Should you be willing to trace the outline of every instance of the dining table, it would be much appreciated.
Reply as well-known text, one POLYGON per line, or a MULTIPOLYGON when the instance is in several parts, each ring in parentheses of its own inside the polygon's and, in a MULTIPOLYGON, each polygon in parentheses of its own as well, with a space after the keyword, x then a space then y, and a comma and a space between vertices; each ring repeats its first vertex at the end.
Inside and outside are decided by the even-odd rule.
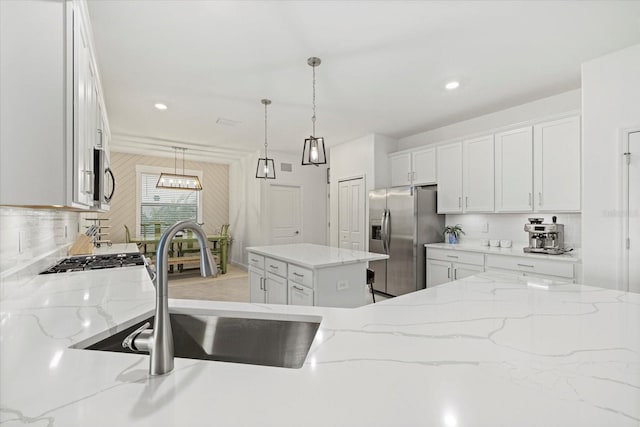
MULTIPOLYGON (((210 244, 210 249, 213 255, 219 255, 219 266, 222 274, 226 274, 227 270, 228 253, 229 235, 207 235, 206 237, 210 244)), ((196 237, 190 236, 182 235, 178 235, 172 239, 168 254, 172 257, 175 256, 179 257, 187 246, 189 246, 197 248, 198 242, 196 237)), ((157 248, 160 239, 149 236, 139 236, 131 238, 131 242, 136 244, 141 248, 145 256, 153 256, 157 248)))

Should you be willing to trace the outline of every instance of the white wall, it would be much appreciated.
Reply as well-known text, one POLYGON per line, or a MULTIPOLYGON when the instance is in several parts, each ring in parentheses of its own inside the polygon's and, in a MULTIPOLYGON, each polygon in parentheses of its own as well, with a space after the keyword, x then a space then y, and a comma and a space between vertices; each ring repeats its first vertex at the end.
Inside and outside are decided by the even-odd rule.
POLYGON ((402 150, 463 137, 469 137, 481 133, 489 133, 493 130, 507 126, 517 127, 526 125, 533 120, 577 110, 581 108, 581 91, 578 89, 517 106, 439 128, 398 139, 398 150, 402 150))
POLYGON ((528 246, 528 233, 524 231, 524 226, 530 217, 543 217, 545 223, 551 223, 553 215, 557 216, 557 222, 564 225, 564 236, 565 246, 576 249, 581 247, 581 213, 515 213, 511 214, 503 213, 496 214, 490 213, 488 214, 452 214, 446 215, 445 225, 461 224, 466 234, 461 237, 461 243, 470 243, 482 239, 512 240, 514 246, 528 246))
POLYGON ((626 128, 640 126, 640 44, 587 62, 582 65, 583 123, 583 213, 582 217, 583 231, 583 270, 585 283, 617 289, 621 286, 621 263, 623 246, 621 230, 622 194, 621 190, 622 176, 622 154, 621 131, 626 128))
MULTIPOLYGON (((396 140, 385 136, 376 134, 369 134, 358 139, 337 145, 330 148, 331 174, 330 192, 331 196, 330 201, 330 246, 339 246, 338 213, 338 183, 342 180, 363 176, 365 180, 365 187, 367 191, 388 186, 389 182, 387 153, 394 151, 396 147, 396 140)), ((367 232, 365 236, 365 250, 368 247, 368 206, 365 202, 365 228, 367 232)))
POLYGON ((292 153, 271 151, 268 156, 274 158, 276 165, 276 180, 255 179, 257 160, 261 154, 257 152, 229 165, 229 219, 231 236, 233 240, 230 256, 231 262, 246 265, 246 246, 269 245, 268 193, 270 185, 298 185, 302 187, 303 222, 302 229, 303 242, 307 243, 326 244, 326 202, 326 166, 301 166, 301 157, 292 153), (282 162, 292 164, 292 172, 281 172, 282 162))
POLYGON ((0 300, 5 293, 7 284, 22 280, 28 280, 45 268, 53 264, 60 258, 66 255, 66 247, 74 241, 80 229, 80 213, 56 210, 0 207, 0 300))

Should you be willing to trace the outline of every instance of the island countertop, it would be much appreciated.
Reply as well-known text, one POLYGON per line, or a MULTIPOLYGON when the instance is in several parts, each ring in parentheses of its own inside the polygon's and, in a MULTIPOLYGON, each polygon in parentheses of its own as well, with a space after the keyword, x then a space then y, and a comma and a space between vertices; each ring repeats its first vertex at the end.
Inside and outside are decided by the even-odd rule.
POLYGON ((340 248, 314 244, 303 243, 299 244, 294 244, 248 247, 245 249, 250 252, 292 263, 308 268, 315 269, 362 262, 381 260, 389 258, 389 255, 340 248))
POLYGON ((322 316, 321 326, 302 369, 289 369, 176 358, 174 371, 165 376, 148 377, 149 356, 81 350, 70 347, 100 333, 114 332, 123 321, 144 319, 154 308, 155 291, 143 266, 116 269, 36 276, 0 302, 0 421, 3 426, 40 425, 71 426, 495 426, 638 426, 640 422, 640 295, 575 284, 548 286, 503 274, 485 273, 356 309, 170 300, 173 309, 272 313, 322 316))

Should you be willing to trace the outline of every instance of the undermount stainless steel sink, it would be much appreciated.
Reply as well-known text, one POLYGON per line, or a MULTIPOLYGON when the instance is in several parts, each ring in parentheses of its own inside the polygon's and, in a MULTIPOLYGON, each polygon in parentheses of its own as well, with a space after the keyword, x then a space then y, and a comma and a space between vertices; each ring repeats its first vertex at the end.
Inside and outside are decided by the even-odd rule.
MULTIPOLYGON (((300 368, 305 360, 320 324, 320 317, 305 316, 303 320, 283 320, 196 314, 170 313, 171 328, 173 332, 175 357, 204 360, 219 361, 289 368, 300 368)), ((92 350, 133 353, 129 348, 123 348, 122 343, 127 336, 146 322, 153 324, 154 318, 150 317, 96 343, 88 346, 80 344, 76 347, 92 350)))

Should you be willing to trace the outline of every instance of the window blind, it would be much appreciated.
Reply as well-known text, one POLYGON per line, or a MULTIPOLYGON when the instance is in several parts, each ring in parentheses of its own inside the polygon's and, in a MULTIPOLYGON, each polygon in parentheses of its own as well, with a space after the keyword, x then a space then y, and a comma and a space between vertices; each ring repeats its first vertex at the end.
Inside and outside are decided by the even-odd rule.
POLYGON ((141 180, 140 213, 141 224, 140 235, 146 237, 155 237, 156 229, 158 223, 161 234, 172 224, 181 220, 191 220, 196 221, 198 216, 198 191, 182 190, 160 189, 156 188, 156 184, 159 178, 160 174, 147 173, 141 173, 141 180))

